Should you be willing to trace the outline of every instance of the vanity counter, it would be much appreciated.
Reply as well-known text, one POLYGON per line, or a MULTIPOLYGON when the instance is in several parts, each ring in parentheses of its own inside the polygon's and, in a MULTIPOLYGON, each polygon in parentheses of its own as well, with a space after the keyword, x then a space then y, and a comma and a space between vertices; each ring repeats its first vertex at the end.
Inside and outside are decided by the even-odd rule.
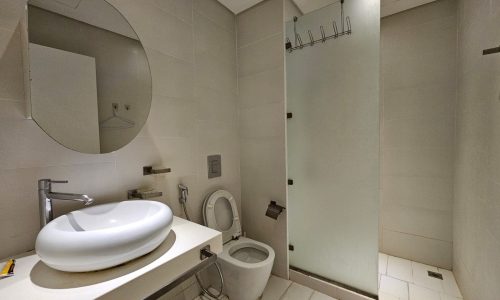
POLYGON ((121 299, 143 299, 172 282, 193 267, 200 263, 200 250, 209 244, 211 251, 218 254, 222 252, 222 237, 220 232, 174 216, 171 230, 166 240, 156 249, 151 253, 119 266, 100 271, 83 273, 70 273, 58 271, 50 268, 43 263, 35 253, 29 253, 22 257, 16 259, 15 276, 0 280, 0 298, 5 299, 121 299))

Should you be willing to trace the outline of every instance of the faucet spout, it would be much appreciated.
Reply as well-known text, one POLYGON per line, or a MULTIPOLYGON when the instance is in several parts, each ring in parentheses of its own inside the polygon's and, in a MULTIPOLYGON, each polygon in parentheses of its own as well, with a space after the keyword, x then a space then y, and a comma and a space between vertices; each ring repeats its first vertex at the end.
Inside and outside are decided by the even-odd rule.
POLYGON ((50 192, 46 194, 48 198, 53 199, 61 200, 76 201, 83 202, 85 206, 91 205, 94 201, 95 200, 87 195, 83 194, 65 193, 50 192))
POLYGON ((94 201, 94 199, 85 194, 81 194, 65 193, 52 192, 52 184, 57 183, 67 183, 67 181, 56 181, 49 179, 41 179, 38 183, 39 204, 40 222, 41 227, 43 227, 53 219, 53 213, 52 200, 59 200, 76 201, 83 202, 85 206, 91 205, 94 201))

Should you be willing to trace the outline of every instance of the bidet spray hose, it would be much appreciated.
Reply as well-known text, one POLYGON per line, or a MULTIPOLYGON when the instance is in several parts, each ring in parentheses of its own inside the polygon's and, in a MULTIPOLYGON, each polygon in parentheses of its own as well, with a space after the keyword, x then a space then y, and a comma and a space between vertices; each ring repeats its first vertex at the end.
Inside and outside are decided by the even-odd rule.
MULTIPOLYGON (((204 288, 198 275, 199 274, 195 274, 195 277, 202 291, 206 294, 213 298, 218 299, 222 296, 224 284, 224 281, 221 269, 217 262, 214 263, 217 269, 219 275, 220 281, 220 290, 219 290, 217 295, 212 294, 211 292, 204 288)), ((179 201, 182 207, 187 220, 191 221, 187 210, 186 203, 187 199, 188 189, 187 187, 181 184, 179 184, 179 193, 180 191, 179 201)))

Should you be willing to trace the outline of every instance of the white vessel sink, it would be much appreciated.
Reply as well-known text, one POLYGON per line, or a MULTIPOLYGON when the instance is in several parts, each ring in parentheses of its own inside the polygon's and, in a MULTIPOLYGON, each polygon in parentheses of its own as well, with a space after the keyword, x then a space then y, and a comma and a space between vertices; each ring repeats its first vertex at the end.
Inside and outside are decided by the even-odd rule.
POLYGON ((160 202, 144 200, 133 200, 93 206, 72 212, 54 219, 41 230, 36 241, 36 252, 43 262, 54 269, 71 272, 83 272, 100 270, 118 265, 153 251, 164 241, 170 231, 173 219, 173 214, 169 207, 160 202))

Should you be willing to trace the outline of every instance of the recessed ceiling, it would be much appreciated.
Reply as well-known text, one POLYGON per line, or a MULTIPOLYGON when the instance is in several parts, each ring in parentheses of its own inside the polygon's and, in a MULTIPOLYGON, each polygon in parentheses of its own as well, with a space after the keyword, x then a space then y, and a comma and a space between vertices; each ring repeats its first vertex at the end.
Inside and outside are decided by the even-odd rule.
MULTIPOLYGON (((415 7, 432 2, 437 0, 381 0, 381 17, 383 17, 398 13, 415 7)), ((306 14, 330 4, 340 1, 338 0, 290 0, 295 3, 302 13, 306 14)), ((264 0, 217 0, 234 13, 237 14, 253 6, 258 3, 264 0)), ((357 1, 355 0, 345 0, 348 1, 357 1)))

